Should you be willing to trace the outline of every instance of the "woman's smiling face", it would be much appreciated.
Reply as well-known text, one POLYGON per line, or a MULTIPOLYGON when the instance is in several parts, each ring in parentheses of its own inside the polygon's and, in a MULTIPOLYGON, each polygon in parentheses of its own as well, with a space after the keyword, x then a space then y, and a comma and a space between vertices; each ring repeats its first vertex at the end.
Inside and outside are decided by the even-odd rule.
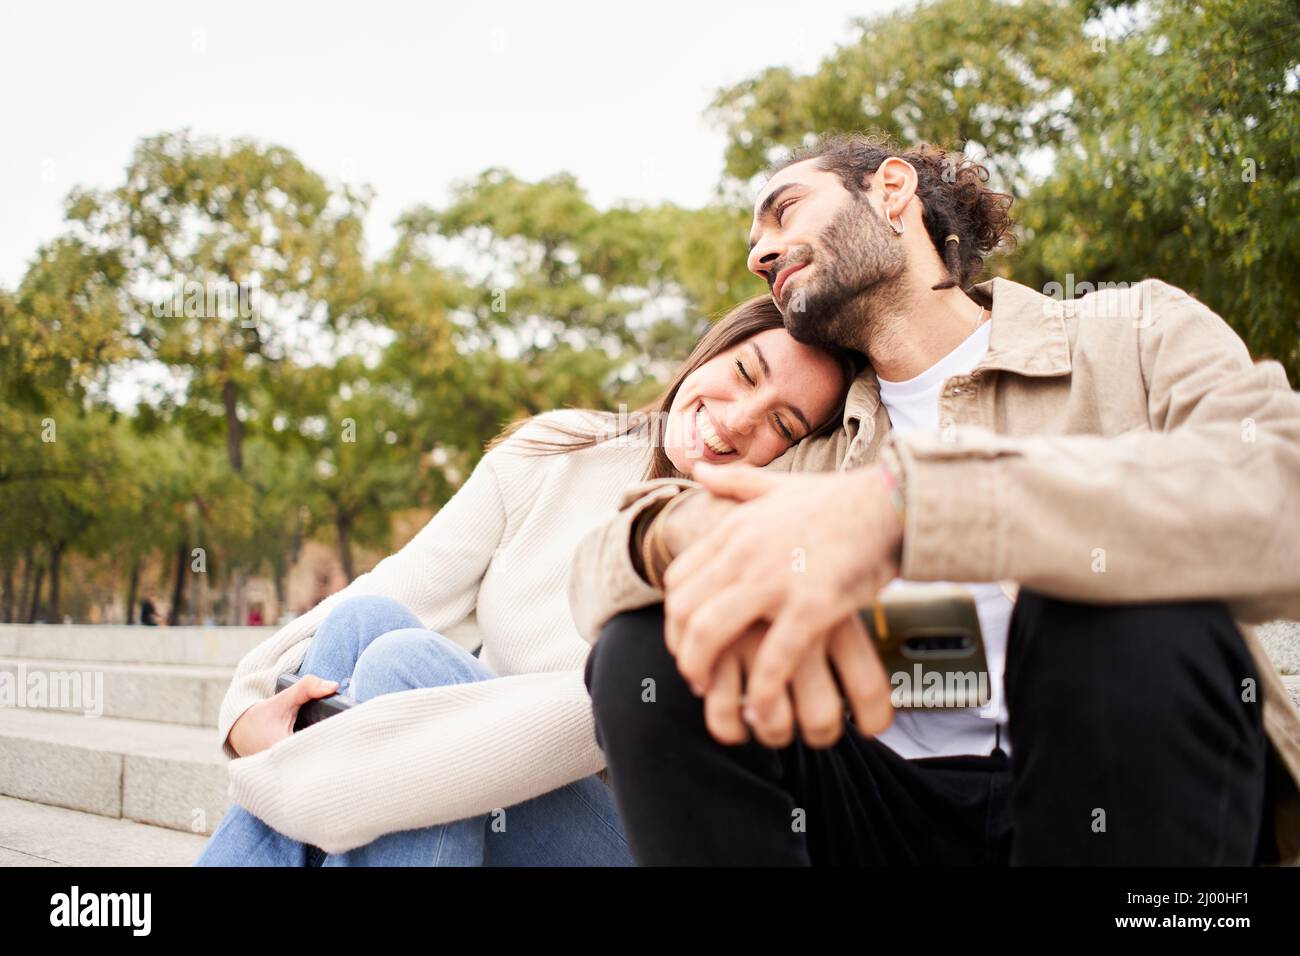
POLYGON ((782 329, 768 329, 754 335, 703 364, 683 380, 671 407, 665 438, 665 452, 678 471, 690 476, 695 462, 727 463, 741 461, 757 466, 766 465, 827 420, 838 407, 846 384, 840 362, 826 350, 801 344, 782 329))

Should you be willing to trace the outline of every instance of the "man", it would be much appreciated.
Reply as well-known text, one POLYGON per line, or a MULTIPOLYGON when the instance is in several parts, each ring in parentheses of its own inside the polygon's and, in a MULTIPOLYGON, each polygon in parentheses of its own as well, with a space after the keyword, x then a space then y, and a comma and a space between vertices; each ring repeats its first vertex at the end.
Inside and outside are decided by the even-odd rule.
POLYGON ((583 540, 574 563, 570 599, 579 628, 595 645, 586 670, 600 740, 634 856, 643 863, 991 863, 1244 864, 1300 860, 1300 721, 1247 622, 1300 615, 1300 402, 1276 362, 1255 363, 1227 324, 1191 296, 1155 280, 1065 303, 1000 278, 962 291, 1009 232, 1008 199, 988 189, 986 171, 927 145, 901 149, 879 138, 830 138, 777 167, 756 201, 748 267, 766 281, 797 339, 860 349, 870 362, 851 390, 840 434, 796 447, 771 470, 701 468, 691 481, 661 480, 629 491, 622 511, 583 540), (972 581, 994 683, 1006 691, 991 710, 892 709, 888 679, 856 616, 884 587, 972 581))

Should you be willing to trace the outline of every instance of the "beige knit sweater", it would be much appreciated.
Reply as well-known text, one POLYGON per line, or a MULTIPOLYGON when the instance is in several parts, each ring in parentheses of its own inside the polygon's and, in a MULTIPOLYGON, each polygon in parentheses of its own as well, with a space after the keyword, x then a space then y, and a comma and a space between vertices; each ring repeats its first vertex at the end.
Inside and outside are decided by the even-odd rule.
MULTIPOLYGON (((569 610, 566 581, 577 541, 615 510, 623 488, 641 479, 650 458, 646 440, 616 439, 566 455, 522 454, 517 439, 542 433, 536 419, 486 455, 456 495, 403 548, 250 651, 240 663, 221 707, 218 728, 229 766, 230 798, 281 833, 335 853, 363 845, 386 833, 444 823, 514 805, 599 771, 605 764, 596 743, 582 668, 591 646, 579 636, 569 610), (479 660, 500 677, 484 682, 413 690, 379 697, 299 732, 258 754, 239 759, 227 742, 231 725, 249 706, 272 695, 278 675, 297 670, 320 623, 339 602, 358 595, 384 595, 405 604, 431 631, 446 631, 476 609, 483 645, 479 660)), ((565 423, 608 428, 611 416, 568 410, 542 416, 565 423)))

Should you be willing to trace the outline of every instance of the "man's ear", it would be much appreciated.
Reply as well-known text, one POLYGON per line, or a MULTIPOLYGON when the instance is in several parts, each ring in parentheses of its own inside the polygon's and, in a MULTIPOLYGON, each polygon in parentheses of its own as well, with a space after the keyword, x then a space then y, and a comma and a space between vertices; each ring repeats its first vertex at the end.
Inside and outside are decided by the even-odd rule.
POLYGON ((899 157, 889 157, 881 164, 874 177, 879 183, 882 199, 883 211, 890 217, 901 217, 915 195, 918 183, 918 175, 911 163, 899 157))

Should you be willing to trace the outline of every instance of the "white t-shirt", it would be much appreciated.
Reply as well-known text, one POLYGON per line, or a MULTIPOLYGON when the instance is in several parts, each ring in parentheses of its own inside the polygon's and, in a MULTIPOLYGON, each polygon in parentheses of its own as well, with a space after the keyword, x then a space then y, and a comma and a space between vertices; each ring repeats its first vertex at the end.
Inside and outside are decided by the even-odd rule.
MULTIPOLYGON (((948 709, 922 708, 896 710, 893 723, 878 739, 905 758, 991 753, 997 745, 1010 753, 1005 727, 1006 715, 1002 684, 1012 603, 996 583, 962 583, 974 596, 985 645, 991 701, 985 708, 948 709)), ((985 321, 950 353, 915 378, 898 383, 879 379, 881 398, 894 430, 901 434, 917 429, 938 432, 939 398, 947 378, 968 374, 987 352, 992 322, 985 321)), ((888 587, 924 588, 949 582, 914 582, 895 579, 888 587)))

